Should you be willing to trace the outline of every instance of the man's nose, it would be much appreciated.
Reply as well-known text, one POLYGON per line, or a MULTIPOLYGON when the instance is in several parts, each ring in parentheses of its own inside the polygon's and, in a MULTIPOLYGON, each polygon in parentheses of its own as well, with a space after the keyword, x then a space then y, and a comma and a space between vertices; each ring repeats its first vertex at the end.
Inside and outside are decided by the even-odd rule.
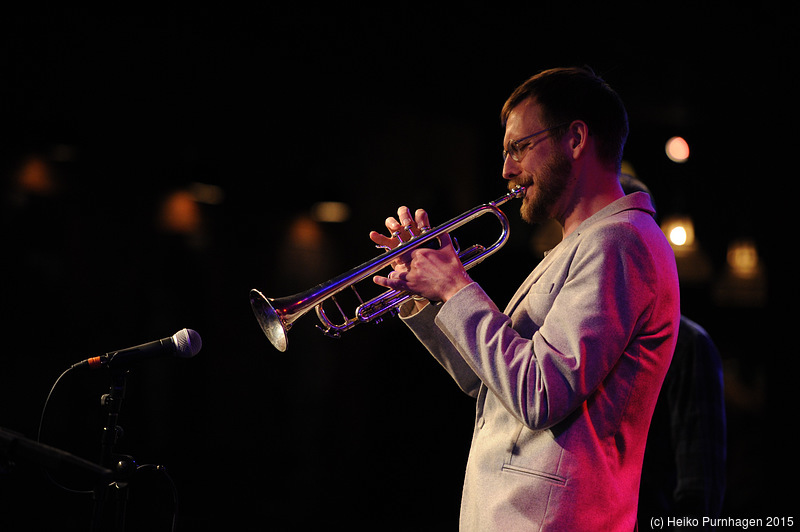
POLYGON ((518 176, 520 172, 520 166, 510 155, 506 157, 503 166, 502 177, 507 180, 511 180, 518 176))

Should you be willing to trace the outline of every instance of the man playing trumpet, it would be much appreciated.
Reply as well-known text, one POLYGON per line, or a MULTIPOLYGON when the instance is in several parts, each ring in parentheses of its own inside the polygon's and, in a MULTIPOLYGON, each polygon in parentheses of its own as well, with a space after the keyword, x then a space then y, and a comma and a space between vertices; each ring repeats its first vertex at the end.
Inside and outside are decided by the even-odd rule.
MULTIPOLYGON (((417 248, 395 264, 389 277, 374 277, 377 284, 422 296, 401 308, 402 319, 463 390, 477 400, 476 420, 464 482, 460 523, 462 531, 512 530, 631 531, 635 527, 638 488, 647 433, 658 394, 675 346, 680 310, 674 254, 654 219, 649 197, 644 192, 625 196, 617 180, 628 129, 627 113, 618 95, 590 70, 569 68, 543 71, 517 88, 504 105, 501 116, 505 126, 503 175, 510 187, 526 186, 520 216, 531 224, 554 218, 562 227, 563 239, 526 278, 503 312, 468 275, 446 236, 440 249, 417 248)), ((372 232, 370 238, 380 246, 394 247, 429 225, 427 212, 403 207, 385 223, 392 237, 372 232)))

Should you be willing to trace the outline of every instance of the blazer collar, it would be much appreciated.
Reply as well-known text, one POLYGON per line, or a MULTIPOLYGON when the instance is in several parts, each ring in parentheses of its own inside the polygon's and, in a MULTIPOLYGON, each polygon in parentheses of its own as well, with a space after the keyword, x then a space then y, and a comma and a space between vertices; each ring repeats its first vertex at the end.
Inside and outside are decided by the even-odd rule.
POLYGON ((644 192, 635 192, 613 202, 585 220, 571 234, 552 249, 545 253, 545 257, 536 267, 518 289, 506 308, 505 313, 510 316, 529 291, 531 287, 547 269, 550 263, 567 247, 566 243, 575 238, 592 225, 606 218, 628 210, 641 210, 655 216, 655 211, 650 196, 644 192))

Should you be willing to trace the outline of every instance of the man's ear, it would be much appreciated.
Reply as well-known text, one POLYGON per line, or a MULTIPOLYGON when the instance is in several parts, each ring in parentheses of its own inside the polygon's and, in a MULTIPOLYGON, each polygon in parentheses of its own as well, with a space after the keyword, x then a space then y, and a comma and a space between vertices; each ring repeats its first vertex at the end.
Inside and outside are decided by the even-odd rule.
POLYGON ((567 147, 571 152, 573 159, 578 159, 588 148, 589 136, 589 132, 587 124, 579 119, 571 123, 565 138, 567 142, 567 147))

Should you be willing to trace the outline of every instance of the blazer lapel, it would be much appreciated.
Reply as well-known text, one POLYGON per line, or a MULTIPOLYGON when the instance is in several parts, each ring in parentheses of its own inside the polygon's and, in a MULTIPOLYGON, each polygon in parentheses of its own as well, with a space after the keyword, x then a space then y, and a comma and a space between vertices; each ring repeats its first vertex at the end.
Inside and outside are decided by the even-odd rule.
POLYGON ((511 316, 521 302, 527 295, 531 288, 541 277, 552 263, 554 259, 559 253, 562 246, 558 245, 546 254, 544 258, 534 269, 518 289, 508 304, 504 312, 507 316, 511 316))

